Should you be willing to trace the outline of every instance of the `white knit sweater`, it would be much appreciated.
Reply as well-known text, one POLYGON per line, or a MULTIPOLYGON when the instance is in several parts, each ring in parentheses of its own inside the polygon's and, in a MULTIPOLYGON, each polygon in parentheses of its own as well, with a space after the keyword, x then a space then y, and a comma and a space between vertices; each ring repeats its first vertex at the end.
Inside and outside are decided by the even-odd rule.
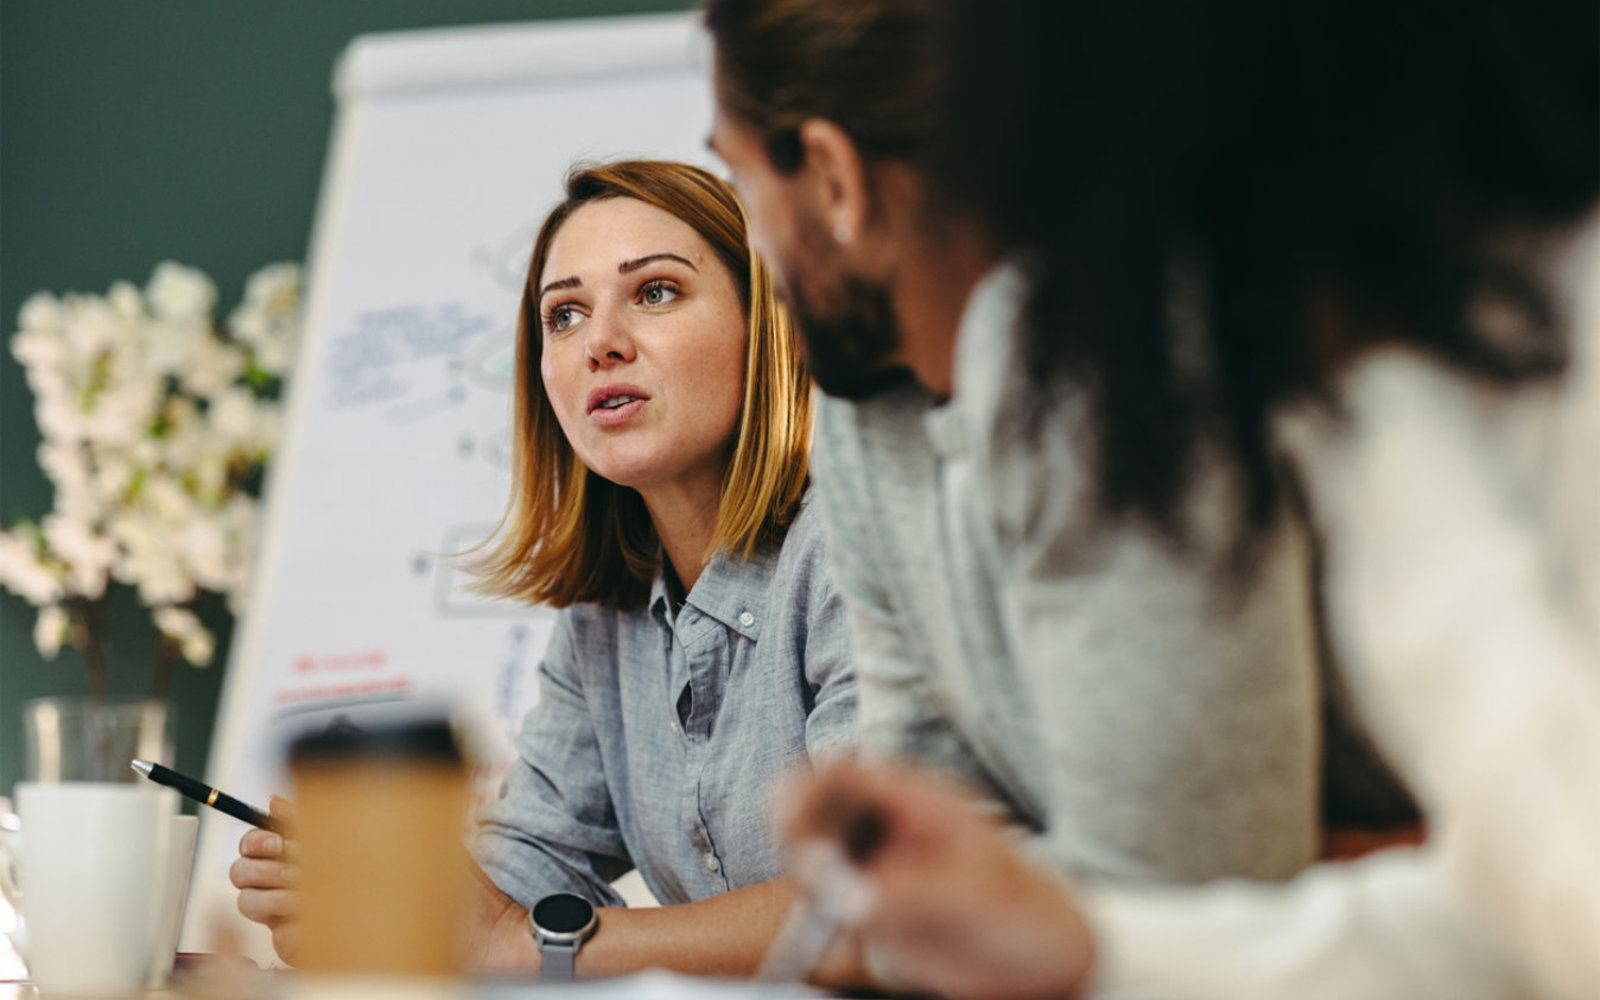
POLYGON ((1354 863, 1317 865, 1286 885, 1221 881, 1198 890, 1101 888, 1085 898, 1102 944, 1098 986, 1119 997, 1333 1000, 1530 997, 1592 1000, 1600 996, 1600 226, 1589 225, 1563 258, 1559 278, 1574 333, 1575 364, 1559 383, 1505 389, 1474 380, 1427 357, 1394 348, 1363 359, 1341 384, 1340 416, 1307 407, 1281 416, 1282 440, 1305 484, 1324 547, 1329 636, 1373 730, 1423 800, 1430 820, 1430 842, 1424 848, 1386 851, 1354 863))

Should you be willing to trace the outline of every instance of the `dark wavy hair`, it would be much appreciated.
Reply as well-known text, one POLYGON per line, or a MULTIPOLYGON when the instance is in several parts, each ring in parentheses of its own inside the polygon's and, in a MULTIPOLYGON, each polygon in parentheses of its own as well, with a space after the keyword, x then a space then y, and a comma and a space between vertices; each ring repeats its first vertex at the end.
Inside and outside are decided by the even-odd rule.
POLYGON ((1238 457, 1246 477, 1252 522, 1263 525, 1279 504, 1268 432, 1270 409, 1288 397, 1321 390, 1354 352, 1376 343, 1405 341, 1491 380, 1528 380, 1559 372, 1567 356, 1562 331, 1532 269, 1505 253, 1504 235, 1561 228, 1593 206, 1600 183, 1600 7, 1594 0, 1442 3, 1384 0, 1102 0, 939 0, 931 59, 946 69, 939 102, 945 112, 926 165, 949 200, 976 213, 1031 264, 1033 284, 1027 312, 1033 368, 1044 380, 1060 373, 1091 393, 1103 505, 1109 512, 1147 516, 1174 531, 1198 440, 1207 436, 1238 457), (1516 314, 1514 338, 1478 323, 1486 298, 1516 314), (1198 310, 1199 344, 1188 344, 1174 289, 1198 310))

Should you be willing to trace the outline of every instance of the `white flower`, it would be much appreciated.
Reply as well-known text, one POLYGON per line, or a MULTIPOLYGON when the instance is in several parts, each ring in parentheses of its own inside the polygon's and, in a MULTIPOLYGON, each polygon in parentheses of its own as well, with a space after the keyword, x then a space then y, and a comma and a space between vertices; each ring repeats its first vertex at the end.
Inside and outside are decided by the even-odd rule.
POLYGON ((161 463, 163 452, 162 442, 150 435, 145 435, 135 441, 123 451, 118 452, 137 469, 146 470, 161 463))
POLYGON ((58 604, 51 604, 41 608, 36 619, 34 631, 34 642, 41 655, 48 660, 52 660, 57 656, 68 631, 70 620, 64 609, 58 604))
POLYGON ((200 633, 183 640, 181 646, 182 655, 192 666, 201 667, 208 666, 214 656, 215 642, 213 635, 207 630, 202 629, 200 633))
POLYGON ((94 407, 86 414, 82 423, 83 437, 96 445, 103 447, 125 446, 145 436, 154 420, 159 408, 158 390, 153 384, 131 380, 108 388, 100 394, 94 407))
POLYGON ((102 494, 99 479, 104 472, 104 463, 99 471, 92 471, 88 454, 80 444, 63 445, 47 439, 38 449, 38 463, 55 486, 56 494, 55 510, 58 515, 85 521, 97 521, 103 512, 102 494))
POLYGON ((236 614, 246 601, 260 519, 257 502, 237 485, 266 461, 281 433, 282 409, 276 402, 257 398, 261 374, 281 375, 290 363, 301 326, 302 273, 297 264, 272 265, 249 277, 244 299, 228 319, 229 337, 218 336, 213 316, 218 291, 209 277, 170 261, 156 267, 145 289, 116 281, 103 296, 35 294, 24 303, 9 348, 25 370, 42 439, 36 458, 54 487, 54 511, 40 524, 0 533, 0 585, 40 607, 34 639, 41 652, 52 657, 63 642, 82 641, 61 602, 68 595, 103 601, 108 578, 137 588, 140 601, 154 608, 161 631, 177 641, 186 660, 201 666, 215 654, 215 639, 186 605, 201 587, 225 595, 236 614))
POLYGON ((142 602, 148 605, 186 602, 194 598, 196 589, 194 581, 168 550, 152 549, 124 559, 119 567, 128 575, 125 581, 136 584, 142 602))
POLYGON ((129 326, 104 300, 87 296, 74 296, 69 299, 63 327, 67 346, 73 356, 80 361, 90 361, 102 352, 128 342, 131 332, 129 326))
POLYGON ((103 595, 107 581, 108 572, 116 560, 117 546, 110 538, 100 535, 85 521, 52 513, 43 520, 42 529, 52 555, 66 567, 67 581, 72 592, 94 600, 103 595))
POLYGON ((182 654, 187 661, 196 666, 206 666, 214 655, 214 638, 193 612, 185 608, 166 606, 156 609, 153 616, 156 626, 161 633, 179 641, 182 654))
POLYGON ((219 520, 213 516, 194 520, 183 532, 182 543, 186 561, 198 584, 206 589, 227 594, 231 582, 229 545, 219 520))
POLYGON ((178 397, 169 401, 164 415, 165 435, 158 440, 152 440, 153 447, 149 464, 164 466, 168 469, 186 474, 223 447, 189 398, 178 397))
POLYGON ((108 527, 108 533, 119 545, 124 552, 137 553, 161 547, 161 534, 152 518, 143 511, 120 511, 111 518, 108 527))
POLYGON ((108 291, 107 299, 111 308, 116 315, 128 322, 133 323, 141 321, 145 313, 145 302, 142 294, 136 286, 126 281, 116 281, 108 291))
POLYGON ((184 603, 192 599, 195 591, 195 582, 182 563, 166 527, 159 518, 150 513, 141 511, 123 514, 112 519, 108 532, 119 544, 117 559, 112 571, 117 581, 134 585, 138 588, 142 602, 149 605, 184 603))
POLYGON ((199 324, 209 325, 217 294, 216 287, 207 276, 198 270, 170 261, 159 264, 155 269, 146 290, 148 301, 156 316, 186 325, 199 324))
POLYGON ((160 472, 152 472, 144 480, 141 495, 142 505, 157 516, 165 524, 175 526, 185 525, 197 515, 197 505, 178 479, 171 474, 160 472))
POLYGON ((260 416, 261 406, 252 392, 242 387, 235 386, 226 390, 213 399, 208 415, 211 428, 220 438, 245 451, 262 450, 260 443, 264 435, 265 428, 260 416))
POLYGON ((0 585, 37 606, 44 606, 56 603, 65 595, 62 573, 43 559, 38 542, 32 531, 24 528, 0 533, 0 585))
POLYGON ((103 453, 98 458, 97 467, 94 472, 92 494, 103 510, 121 503, 134 479, 135 468, 131 462, 120 453, 103 453))
POLYGON ((214 452, 202 457, 188 467, 194 492, 200 503, 213 507, 224 499, 228 483, 228 459, 226 455, 214 452))
POLYGON ((283 410, 281 404, 262 402, 257 405, 253 444, 255 452, 264 455, 275 451, 283 433, 283 410))
POLYGON ((58 331, 62 321, 62 307, 60 301, 52 294, 40 291, 30 296, 24 303, 19 312, 19 325, 23 331, 41 331, 54 332, 58 331))
POLYGON ((163 375, 173 375, 181 373, 200 343, 209 339, 212 335, 208 325, 198 323, 162 320, 151 320, 144 325, 145 335, 146 359, 151 369, 163 375))
POLYGON ((41 468, 58 490, 80 491, 87 490, 91 474, 87 457, 82 448, 75 445, 65 445, 47 440, 37 448, 37 459, 41 468))
POLYGON ((64 443, 80 441, 89 436, 90 426, 81 408, 75 401, 55 395, 40 394, 35 407, 35 418, 42 435, 49 439, 64 443))
POLYGON ((105 506, 93 489, 80 490, 66 489, 58 486, 56 492, 55 512, 63 516, 91 522, 97 521, 104 516, 105 506))
POLYGON ((251 276, 247 283, 245 299, 229 318, 229 329, 235 339, 249 347, 256 365, 272 375, 284 375, 292 361, 301 329, 302 269, 296 264, 281 263, 267 266, 251 276))
POLYGON ((255 351, 254 357, 257 364, 265 371, 274 375, 284 375, 293 364, 296 344, 292 338, 266 340, 255 351))
POLYGON ((101 390, 131 391, 130 387, 138 387, 139 391, 161 398, 167 394, 166 374, 153 362, 149 348, 146 326, 142 324, 130 329, 130 337, 98 357, 101 390))
POLYGON ((71 405, 80 410, 76 400, 68 397, 74 397, 82 384, 71 377, 59 367, 35 366, 26 369, 26 378, 30 388, 36 396, 36 420, 39 405, 71 405))
POLYGON ((11 353, 20 364, 29 369, 40 368, 46 369, 57 368, 68 360, 68 344, 58 329, 25 325, 23 329, 11 338, 11 353))
POLYGON ((208 399, 216 396, 235 382, 245 371, 247 360, 243 351, 232 345, 209 336, 196 342, 180 374, 183 388, 194 396, 208 399))

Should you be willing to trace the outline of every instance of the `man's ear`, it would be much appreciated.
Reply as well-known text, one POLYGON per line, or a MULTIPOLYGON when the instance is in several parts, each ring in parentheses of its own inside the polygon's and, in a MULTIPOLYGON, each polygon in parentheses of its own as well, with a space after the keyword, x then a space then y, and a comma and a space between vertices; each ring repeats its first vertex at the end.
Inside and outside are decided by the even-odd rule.
POLYGON ((815 205, 829 233, 840 245, 849 245, 861 235, 869 216, 870 190, 864 162, 852 140, 839 126, 825 119, 813 118, 803 122, 798 131, 807 172, 811 175, 815 205))

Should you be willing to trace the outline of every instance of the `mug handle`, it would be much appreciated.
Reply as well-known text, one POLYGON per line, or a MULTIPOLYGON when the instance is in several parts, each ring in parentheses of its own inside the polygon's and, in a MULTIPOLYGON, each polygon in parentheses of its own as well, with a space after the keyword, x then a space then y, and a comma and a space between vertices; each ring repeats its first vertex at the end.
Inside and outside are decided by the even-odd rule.
POLYGON ((15 910, 20 911, 22 894, 16 878, 16 868, 22 849, 22 835, 17 818, 13 813, 0 814, 0 890, 6 902, 15 910))
POLYGON ((14 913, 13 929, 6 933, 17 955, 27 962, 25 924, 22 914, 22 904, 23 894, 16 878, 16 867, 23 848, 23 836, 18 819, 14 813, 0 813, 0 893, 14 913))

